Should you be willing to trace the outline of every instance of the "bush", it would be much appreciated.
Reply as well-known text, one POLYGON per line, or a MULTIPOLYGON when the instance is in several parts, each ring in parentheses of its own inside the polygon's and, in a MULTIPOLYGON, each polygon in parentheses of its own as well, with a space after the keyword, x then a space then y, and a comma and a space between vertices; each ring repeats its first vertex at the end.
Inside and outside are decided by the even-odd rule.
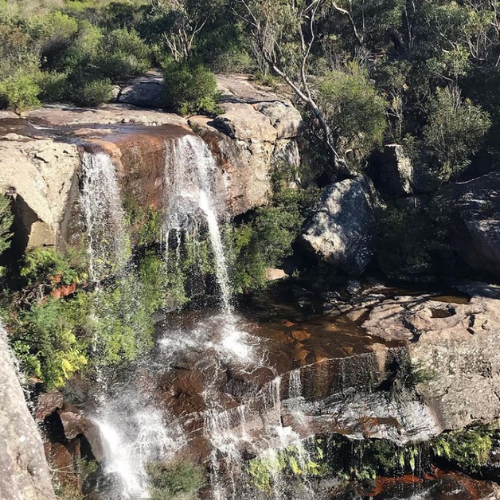
POLYGON ((470 164, 470 156, 479 150, 485 135, 489 129, 491 124, 489 114, 481 108, 475 105, 468 99, 462 100, 458 90, 438 89, 436 95, 431 103, 428 122, 423 131, 424 143, 429 152, 438 160, 440 180, 446 181, 455 176, 470 164))
POLYGON ((126 79, 144 73, 150 68, 151 64, 150 49, 134 30, 129 30, 124 28, 111 31, 104 39, 102 49, 102 53, 97 62, 104 75, 112 79, 126 79))
POLYGON ((165 101, 167 106, 173 110, 183 115, 199 113, 199 112, 214 113, 218 111, 217 108, 218 94, 216 88, 216 82, 215 75, 210 71, 201 65, 194 65, 183 62, 171 62, 166 65, 164 74, 165 88, 165 101))
POLYGON ((86 76, 74 78, 69 90, 69 94, 71 101, 80 106, 94 107, 104 103, 109 102, 113 99, 113 86, 110 80, 94 77, 84 77, 86 76))
POLYGON ((446 433, 439 436, 432 442, 431 449, 436 456, 444 458, 456 464, 464 471, 468 473, 477 473, 481 467, 487 463, 492 447, 492 439, 493 431, 484 428, 478 429, 467 429, 460 431, 446 433))
MULTIPOLYGON (((10 230, 13 220, 13 216, 11 210, 10 199, 5 196, 0 196, 0 256, 10 247, 12 234, 10 230)), ((5 271, 4 267, 0 266, 0 278, 4 275, 5 271)))
POLYGON ((60 387, 64 385, 65 381, 87 364, 86 350, 87 344, 77 337, 75 333, 80 331, 89 310, 83 294, 79 298, 66 301, 50 298, 46 301, 38 304, 27 311, 22 312, 19 317, 20 325, 13 334, 13 347, 16 354, 23 364, 23 368, 28 375, 35 376, 42 379, 49 388, 60 387))
POLYGON ((38 107, 40 104, 38 97, 40 90, 34 75, 29 75, 24 68, 20 68, 11 75, 0 80, 0 108, 9 109, 18 112, 38 107))
POLYGON ((147 470, 151 486, 151 500, 169 500, 174 498, 178 495, 186 495, 193 494, 201 488, 204 484, 204 477, 202 468, 190 462, 182 461, 171 464, 152 463, 148 465, 147 470))
POLYGON ((339 152, 344 155, 351 150, 354 157, 354 161, 358 164, 376 147, 381 144, 386 126, 385 111, 387 107, 386 101, 378 95, 376 90, 369 80, 366 72, 355 65, 351 65, 348 72, 335 71, 326 76, 321 83, 318 101, 337 139, 339 152))
POLYGON ((50 72, 40 72, 37 82, 40 88, 40 99, 44 102, 62 102, 68 98, 68 91, 67 80, 68 76, 66 73, 50 72))

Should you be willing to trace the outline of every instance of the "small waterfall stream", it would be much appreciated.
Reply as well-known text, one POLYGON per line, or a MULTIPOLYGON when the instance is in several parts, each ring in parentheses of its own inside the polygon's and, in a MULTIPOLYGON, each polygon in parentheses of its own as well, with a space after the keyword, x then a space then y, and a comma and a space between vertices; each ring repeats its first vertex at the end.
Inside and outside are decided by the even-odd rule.
MULTIPOLYGON (((172 259, 170 244, 175 245, 175 266, 180 264, 181 246, 187 234, 194 238, 201 222, 208 231, 218 289, 219 308, 215 313, 187 329, 166 323, 164 332, 158 342, 162 358, 148 361, 148 369, 167 372, 180 356, 194 352, 213 352, 213 356, 200 356, 197 366, 204 378, 202 395, 206 409, 203 415, 205 437, 213 450, 209 453, 212 495, 222 500, 238 497, 237 481, 243 470, 242 450, 247 444, 258 454, 269 457, 290 446, 300 443, 300 437, 293 429, 282 424, 281 377, 277 376, 253 398, 257 401, 255 408, 244 404, 228 411, 217 384, 227 369, 228 363, 236 363, 243 370, 254 370, 259 367, 267 367, 265 350, 245 330, 244 322, 233 310, 229 276, 219 222, 225 217, 215 184, 216 163, 204 141, 196 136, 187 135, 166 144, 165 171, 165 215, 162 231, 166 248, 165 259, 172 259), (255 420, 261 412, 260 407, 264 409, 264 429, 257 438, 247 431, 247 420, 255 420)), ((169 461, 187 442, 180 425, 166 407, 159 409, 148 393, 148 387, 130 377, 131 384, 113 388, 113 393, 108 392, 107 381, 104 376, 100 381, 102 389, 98 396, 98 409, 90 418, 100 431, 104 455, 104 471, 113 481, 112 500, 132 500, 149 497, 147 467, 148 462, 169 461)), ((85 152, 82 159, 82 187, 81 202, 87 228, 90 275, 98 291, 102 279, 112 274, 124 275, 130 271, 128 261, 131 251, 116 171, 108 155, 102 152, 93 153, 85 152)), ((290 373, 289 396, 293 418, 302 423, 300 405, 302 393, 300 375, 298 371, 290 373)), ((274 471, 275 498, 282 498, 283 481, 279 471, 274 471)), ((300 445, 297 459, 301 463, 308 459, 300 445)))

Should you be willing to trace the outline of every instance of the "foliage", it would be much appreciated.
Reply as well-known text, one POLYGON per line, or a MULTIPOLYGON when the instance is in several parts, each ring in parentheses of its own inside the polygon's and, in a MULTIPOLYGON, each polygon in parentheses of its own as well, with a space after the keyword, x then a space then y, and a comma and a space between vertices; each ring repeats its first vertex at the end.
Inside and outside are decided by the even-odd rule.
POLYGON ((150 57, 150 50, 143 40, 139 37, 138 32, 125 28, 112 31, 104 37, 101 53, 97 63, 103 75, 113 79, 126 79, 144 73, 149 69, 151 64, 150 57))
POLYGON ((387 104, 369 81, 367 72, 362 70, 357 65, 351 64, 349 68, 349 72, 333 71, 322 80, 318 101, 330 125, 331 131, 337 138, 338 145, 337 149, 342 155, 350 154, 357 165, 374 149, 381 144, 384 131, 386 127, 385 112, 387 104))
POLYGON ((82 106, 94 106, 111 101, 113 94, 113 87, 109 79, 105 79, 89 77, 82 77, 71 83, 69 90, 69 94, 72 101, 76 104, 82 106))
POLYGON ((470 163, 470 156, 478 150, 486 133, 491 125, 489 115, 479 107, 472 104, 470 100, 463 101, 458 91, 446 89, 438 89, 435 97, 431 103, 428 123, 423 130, 424 142, 430 153, 435 156, 439 163, 439 174, 441 179, 446 181, 460 172, 470 163))
POLYGON ((283 450, 269 452, 259 457, 250 460, 247 469, 248 474, 252 477, 253 483, 258 490, 271 492, 273 487, 273 482, 278 475, 282 474, 292 477, 300 477, 304 478, 322 476, 326 474, 325 456, 322 448, 318 445, 310 454, 301 444, 290 446, 283 450))
POLYGON ((37 283, 48 283, 52 289, 60 283, 70 285, 75 282, 80 283, 88 277, 85 271, 85 261, 80 252, 73 250, 64 255, 52 248, 38 247, 27 251, 20 269, 20 276, 25 277, 29 285, 37 283))
POLYGON ((35 78, 27 72, 25 68, 21 67, 12 74, 0 80, 0 108, 9 109, 18 112, 37 107, 40 103, 38 97, 40 90, 35 78))
POLYGON ((190 495, 196 493, 204 484, 204 475, 201 467, 186 461, 180 461, 168 464, 158 463, 152 463, 148 464, 147 469, 151 486, 151 498, 154 500, 170 500, 175 498, 179 495, 190 495))
POLYGON ((49 388, 59 387, 76 372, 80 371, 87 363, 85 340, 78 339, 75 332, 81 332, 81 325, 85 325, 86 315, 89 311, 84 295, 79 294, 77 298, 69 300, 59 300, 51 297, 43 303, 39 303, 27 311, 22 311, 19 316, 19 325, 16 329, 13 336, 13 348, 22 363, 27 374, 41 378, 49 388))
MULTIPOLYGON (((10 247, 12 234, 10 231, 13 220, 14 219, 11 210, 10 199, 5 196, 0 196, 0 256, 10 247)), ((1 278, 6 270, 0 265, 0 276, 1 278)))
POLYGON ((284 260, 293 253, 293 244, 299 234, 303 224, 316 197, 318 191, 314 189, 300 189, 289 187, 290 179, 279 174, 280 168, 274 174, 274 193, 272 205, 257 209, 249 221, 236 226, 227 227, 225 233, 226 242, 229 249, 229 267, 232 272, 232 282, 236 292, 240 293, 262 288, 266 285, 265 272, 266 268, 275 268, 282 264, 284 260))
POLYGON ((492 442, 493 430, 486 428, 479 428, 475 429, 466 429, 454 432, 444 433, 437 437, 431 444, 431 449, 436 456, 444 458, 459 466, 463 470, 468 473, 477 473, 481 467, 485 465, 489 457, 492 447, 492 442))
MULTIPOLYGON (((60 300, 54 293, 47 297, 45 293, 38 295, 21 308, 14 308, 12 312, 13 326, 13 346, 27 374, 41 378, 48 387, 59 387, 71 376, 87 367, 116 365, 124 361, 130 361, 151 348, 154 329, 153 313, 166 305, 168 281, 164 270, 165 260, 152 250, 145 253, 136 268, 132 268, 102 288, 94 290, 84 288, 72 290, 72 294, 60 300)), ((39 248, 30 251, 26 254, 20 273, 27 280, 28 289, 54 291, 64 284, 68 285, 78 283, 84 287, 86 276, 84 262, 78 253, 61 254, 49 249, 39 248)))
POLYGON ((199 64, 190 64, 182 62, 171 62, 165 69, 164 73, 165 95, 165 101, 168 107, 177 112, 183 115, 199 113, 199 112, 214 113, 218 110, 217 105, 218 95, 216 89, 216 84, 215 75, 203 66, 199 64))
POLYGON ((439 269, 443 272, 448 271, 453 264, 454 257, 449 230, 450 224, 447 216, 437 206, 403 209, 391 206, 379 217, 378 226, 378 247, 377 256, 379 264, 384 272, 390 275, 401 273, 418 274, 422 272, 429 273, 439 269))

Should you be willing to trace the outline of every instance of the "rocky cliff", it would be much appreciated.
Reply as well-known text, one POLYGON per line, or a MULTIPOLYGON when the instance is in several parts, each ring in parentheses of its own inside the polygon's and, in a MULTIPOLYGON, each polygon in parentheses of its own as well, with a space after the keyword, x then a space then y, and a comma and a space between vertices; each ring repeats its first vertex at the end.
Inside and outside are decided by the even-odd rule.
POLYGON ((41 438, 36 424, 27 407, 23 391, 19 382, 16 367, 7 344, 7 338, 5 330, 0 326, 0 441, 0 498, 6 500, 45 500, 56 499, 51 484, 51 476, 45 456, 41 438))

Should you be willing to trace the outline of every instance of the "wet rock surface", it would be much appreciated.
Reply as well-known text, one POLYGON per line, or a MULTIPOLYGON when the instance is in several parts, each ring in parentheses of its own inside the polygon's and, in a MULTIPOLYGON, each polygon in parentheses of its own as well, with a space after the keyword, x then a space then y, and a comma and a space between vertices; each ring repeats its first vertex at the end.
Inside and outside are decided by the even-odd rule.
POLYGON ((429 380, 419 384, 418 389, 429 406, 434 409, 443 429, 459 429, 470 424, 492 422, 500 416, 500 407, 498 397, 500 385, 500 357, 496 347, 500 333, 500 288, 470 283, 460 287, 470 294, 470 301, 461 298, 422 296, 403 296, 376 305, 363 325, 368 333, 387 339, 406 340, 412 365, 426 375, 429 380))

